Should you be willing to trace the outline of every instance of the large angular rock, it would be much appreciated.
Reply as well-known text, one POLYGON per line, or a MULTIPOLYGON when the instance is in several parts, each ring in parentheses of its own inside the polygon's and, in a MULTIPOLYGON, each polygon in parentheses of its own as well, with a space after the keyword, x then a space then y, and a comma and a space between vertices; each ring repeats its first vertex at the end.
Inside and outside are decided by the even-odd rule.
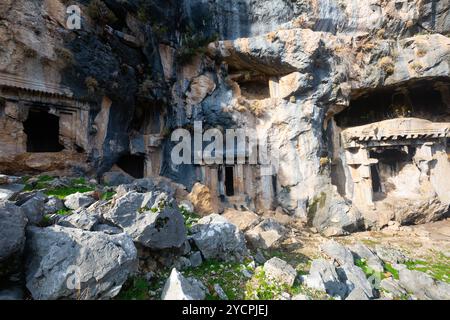
POLYGON ((201 219, 191 228, 192 238, 205 259, 218 259, 226 261, 232 259, 240 260, 247 254, 247 250, 243 233, 235 225, 230 223, 226 218, 217 214, 212 214, 201 219))
POLYGON ((400 297, 407 294, 407 291, 403 288, 400 285, 398 281, 392 278, 387 278, 380 281, 380 289, 381 289, 388 292, 394 296, 392 297, 400 297))
POLYGON ((375 297, 374 292, 374 288, 367 278, 365 274, 362 269, 352 264, 345 264, 336 270, 340 280, 347 285, 348 291, 350 292, 357 288, 361 289, 369 299, 373 298, 375 297))
POLYGON ((297 275, 297 273, 295 269, 285 261, 276 257, 274 257, 264 263, 263 269, 265 274, 267 278, 273 279, 279 283, 284 284, 291 286, 293 285, 297 275))
POLYGON ((104 214, 104 218, 110 221, 121 228, 132 237, 134 241, 152 249, 157 249, 178 248, 185 242, 187 231, 184 223, 184 219, 173 199, 167 196, 167 194, 157 192, 139 193, 135 191, 131 191, 115 200, 115 204, 108 212, 104 214))
POLYGON ((90 205, 95 202, 95 199, 89 195, 77 192, 66 197, 64 203, 65 206, 70 209, 75 210, 79 209, 80 208, 86 208, 90 205))
POLYGON ((15 197, 24 189, 25 185, 21 184, 17 184, 13 183, 15 184, 1 185, 0 186, 0 201, 10 200, 14 200, 15 197))
POLYGON ((327 237, 344 235, 361 229, 362 225, 361 213, 353 206, 352 206, 340 196, 334 188, 329 188, 327 192, 322 192, 321 195, 313 199, 311 204, 308 209, 309 222, 320 232, 327 237))
POLYGON ((42 192, 38 192, 20 206, 22 210, 27 217, 30 224, 37 224, 41 222, 45 213, 45 202, 47 201, 47 197, 42 192))
POLYGON ((0 202, 0 277, 4 276, 19 269, 23 250, 25 242, 25 228, 27 223, 27 219, 22 210, 11 202, 0 202))
POLYGON ((343 282, 342 284, 340 280, 336 270, 332 262, 327 261, 323 259, 317 259, 312 262, 309 274, 303 277, 303 282, 306 286, 310 288, 328 293, 330 296, 344 298, 348 291, 347 287, 343 282))
POLYGON ((350 250, 344 246, 333 240, 329 240, 320 246, 320 249, 329 257, 333 259, 339 263, 339 265, 353 265, 354 261, 353 256, 350 250))
POLYGON ((62 200, 56 197, 52 196, 50 196, 45 204, 44 209, 44 214, 53 214, 60 210, 64 209, 64 204, 62 200))
POLYGON ((264 220, 256 226, 245 233, 245 236, 250 245, 254 248, 268 249, 276 246, 283 239, 287 229, 275 220, 271 218, 264 220))
POLYGON ((388 263, 393 264, 403 263, 409 260, 410 260, 407 256, 400 251, 392 247, 379 245, 376 245, 375 248, 376 253, 379 258, 384 261, 388 263))
POLYGON ((68 216, 64 216, 59 219, 57 223, 58 225, 71 228, 77 228, 88 231, 92 231, 99 222, 97 217, 83 209, 81 209, 68 216))
POLYGON ((260 221, 260 217, 255 213, 251 211, 241 211, 233 209, 226 209, 224 213, 223 214, 224 217, 234 224, 243 232, 244 232, 253 227, 260 221))
POLYGON ((195 284, 189 281, 179 272, 174 268, 173 268, 169 277, 166 281, 165 285, 162 292, 161 299, 164 300, 204 300, 205 296, 204 290, 195 284))
POLYGON ((27 240, 26 285, 34 299, 104 299, 113 297, 117 295, 126 279, 137 270, 137 251, 131 238, 124 233, 117 235, 108 235, 101 232, 92 232, 58 226, 46 227, 48 228, 28 227, 27 232, 27 240))
POLYGON ((208 187, 199 183, 195 183, 191 191, 188 196, 188 200, 192 203, 194 207, 195 213, 201 216, 205 216, 214 213, 219 213, 219 204, 216 196, 212 195, 208 187))
POLYGON ((383 272, 384 270, 383 263, 379 257, 367 247, 361 243, 356 243, 356 244, 350 247, 350 249, 356 259, 363 259, 365 260, 368 267, 369 267, 376 272, 383 272))
POLYGON ((412 270, 407 269, 404 265, 399 270, 399 283, 401 287, 405 288, 408 292, 412 294, 416 297, 420 299, 427 300, 450 300, 450 284, 435 280, 429 275, 420 271, 412 270))
POLYGON ((134 178, 122 171, 117 170, 119 171, 111 171, 104 173, 102 177, 103 181, 106 185, 113 186, 117 186, 123 184, 128 184, 133 182, 134 178))

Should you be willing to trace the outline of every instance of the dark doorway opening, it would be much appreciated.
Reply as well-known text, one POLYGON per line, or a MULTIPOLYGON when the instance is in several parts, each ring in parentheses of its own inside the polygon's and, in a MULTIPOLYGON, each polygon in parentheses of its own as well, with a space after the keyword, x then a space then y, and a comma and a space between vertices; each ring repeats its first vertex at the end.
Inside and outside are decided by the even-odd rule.
POLYGON ((144 177, 145 156, 141 155, 133 155, 127 154, 122 156, 121 156, 117 162, 117 165, 124 171, 133 177, 139 179, 144 177))
POLYGON ((371 168, 372 184, 372 188, 373 192, 382 192, 382 188, 381 181, 378 171, 378 169, 375 164, 370 167, 371 168))
POLYGON ((233 167, 229 166, 226 166, 225 169, 225 187, 226 195, 229 196, 234 196, 234 180, 233 167))
POLYGON ((59 152, 65 148, 59 143, 59 117, 42 111, 30 110, 27 120, 24 123, 24 131, 27 136, 27 152, 59 152))

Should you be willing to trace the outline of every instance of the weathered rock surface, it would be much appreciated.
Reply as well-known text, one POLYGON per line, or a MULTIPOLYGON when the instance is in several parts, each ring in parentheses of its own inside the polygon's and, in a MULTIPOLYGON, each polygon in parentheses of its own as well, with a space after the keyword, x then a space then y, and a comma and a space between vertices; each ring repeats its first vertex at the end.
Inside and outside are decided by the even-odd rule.
POLYGON ((161 295, 161 300, 203 300, 205 297, 205 293, 202 288, 200 288, 196 285, 187 280, 183 275, 174 268, 173 268, 169 277, 166 282, 161 295))
POLYGON ((121 228, 132 237, 134 241, 138 242, 147 247, 154 249, 178 248, 186 241, 186 228, 184 224, 184 219, 172 198, 168 197, 167 194, 157 192, 139 193, 135 191, 129 191, 129 192, 117 198, 114 205, 108 212, 104 214, 104 218, 110 221, 121 228))
POLYGON ((271 218, 264 220, 253 228, 247 231, 245 234, 246 239, 251 246, 255 248, 268 249, 276 246, 284 237, 287 229, 275 220, 271 218))
POLYGON ((209 215, 213 213, 219 213, 219 207, 218 200, 215 195, 212 195, 208 187, 197 182, 193 187, 191 192, 189 193, 188 198, 191 202, 193 204, 195 213, 200 214, 198 215, 204 216, 209 215))
POLYGON ((279 283, 284 284, 291 286, 293 285, 297 275, 297 273, 295 269, 285 261, 276 257, 274 257, 264 263, 263 269, 266 276, 267 277, 276 281, 279 283))
POLYGON ((86 208, 96 201, 95 200, 95 199, 89 195, 77 192, 66 197, 64 201, 64 205, 68 208, 74 210, 76 210, 80 208, 86 208))
POLYGON ((71 228, 77 228, 88 231, 93 231, 96 226, 99 222, 97 217, 83 209, 80 209, 68 216, 64 216, 59 219, 57 223, 58 225, 71 228))
POLYGON ((382 260, 391 264, 394 264, 403 263, 409 260, 410 260, 404 253, 392 247, 379 245, 376 245, 375 248, 376 253, 378 257, 382 260))
POLYGON ((368 267, 369 267, 376 272, 383 272, 384 270, 383 263, 379 257, 371 250, 366 246, 359 242, 354 245, 349 247, 349 248, 354 255, 356 259, 364 259, 368 267))
POLYGON ((126 279, 137 270, 137 252, 131 238, 125 234, 115 235, 109 235, 99 232, 91 232, 58 226, 44 228, 32 227, 27 228, 27 244, 26 285, 34 299, 104 299, 111 298, 117 295, 126 279))
POLYGON ((370 299, 375 297, 374 292, 375 292, 373 287, 366 277, 366 276, 362 269, 352 264, 346 264, 336 270, 341 281, 346 284, 350 292, 356 289, 360 290, 357 292, 362 292, 370 299))
POLYGON ((364 290, 359 287, 355 287, 350 293, 345 300, 369 300, 369 299, 364 290))
POLYGON ((201 219, 191 228, 192 238, 205 259, 218 259, 226 261, 235 259, 240 260, 247 254, 247 249, 244 236, 240 230, 235 225, 230 223, 226 218, 217 214, 212 214, 201 219))
POLYGON ((42 219, 45 213, 45 204, 47 200, 47 196, 45 196, 42 192, 38 192, 28 200, 20 206, 22 210, 26 216, 30 224, 38 224, 42 219))
POLYGON ((0 202, 0 278, 12 272, 20 270, 21 264, 21 259, 23 250, 25 243, 25 229, 27 222, 27 218, 20 208, 16 206, 11 202, 0 202))
POLYGON ((25 185, 21 184, 9 184, 5 185, 0 185, 0 201, 10 200, 14 200, 15 195, 16 196, 24 189, 25 185))
POLYGON ((407 291, 403 288, 400 285, 398 281, 392 278, 387 278, 380 281, 380 289, 384 290, 390 293, 394 297, 400 297, 407 294, 407 291))
POLYGON ((408 270, 405 265, 399 269, 399 283, 401 287, 405 288, 408 292, 413 294, 416 298, 427 300, 450 300, 450 285, 446 283, 439 281, 435 280, 429 275, 425 273, 419 271, 413 270, 408 270))
POLYGON ((353 256, 350 250, 344 246, 333 240, 329 240, 320 246, 320 249, 329 257, 333 259, 338 262, 340 266, 347 265, 353 265, 354 261, 353 256))
POLYGON ((247 231, 250 228, 254 227, 260 221, 260 217, 255 213, 251 211, 240 211, 232 209, 226 209, 223 214, 223 216, 236 226, 243 232, 247 231))
POLYGON ((64 209, 64 204, 62 200, 56 197, 52 196, 50 196, 45 204, 44 209, 44 214, 53 214, 62 209, 64 209))
POLYGON ((313 289, 325 292, 334 297, 337 296, 343 298, 346 296, 348 290, 346 285, 343 283, 341 281, 332 262, 327 261, 323 259, 317 259, 312 262, 310 270, 308 275, 303 276, 303 283, 307 286, 313 289))

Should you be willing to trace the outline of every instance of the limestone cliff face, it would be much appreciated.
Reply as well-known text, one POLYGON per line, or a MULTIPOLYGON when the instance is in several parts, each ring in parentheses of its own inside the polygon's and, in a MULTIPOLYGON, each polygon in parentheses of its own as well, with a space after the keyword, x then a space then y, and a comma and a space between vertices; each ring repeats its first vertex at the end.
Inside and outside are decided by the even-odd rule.
MULTIPOLYGON (((401 138, 406 142, 365 144, 360 147, 369 156, 352 164, 348 157, 356 147, 346 149, 341 139, 342 129, 375 122, 381 128, 384 120, 409 117, 441 122, 449 122, 450 28, 450 4, 446 1, 422 0, 387 1, 306 0, 302 1, 270 0, 98 1, 73 1, 82 8, 82 29, 69 31, 65 27, 67 1, 51 0, 41 1, 7 0, 0 3, 0 73, 41 84, 43 96, 53 87, 70 92, 70 98, 88 105, 87 112, 77 116, 76 130, 69 130, 59 138, 66 141, 63 159, 86 158, 76 169, 100 175, 117 163, 143 161, 143 175, 164 175, 191 188, 197 180, 205 184, 228 206, 243 207, 259 211, 274 210, 278 207, 328 234, 342 234, 362 227, 377 228, 394 219, 407 223, 430 221, 446 216, 450 201, 444 196, 445 182, 436 176, 449 173, 445 136, 419 138, 429 127, 419 127, 417 136, 401 138), (257 136, 268 138, 269 152, 276 153, 279 161, 275 174, 261 175, 259 166, 233 166, 231 170, 217 166, 175 165, 170 161, 170 132, 179 126, 191 130, 195 121, 203 121, 203 128, 252 128, 257 136), (407 155, 396 162, 395 170, 387 170, 385 148, 406 150, 407 155), (403 193, 399 190, 413 170, 418 188, 403 193), (433 147, 428 156, 420 158, 415 150, 431 143, 433 147), (406 203, 399 212, 392 203, 406 203), (77 130, 85 133, 82 138, 77 138, 77 130), (423 209, 428 200, 433 206, 423 209)), ((59 167, 43 166, 44 159, 26 152, 24 136, 20 145, 12 143, 11 133, 1 133, 0 140, 13 147, 0 150, 2 170, 37 171, 66 168, 63 160, 59 167), (27 159, 22 167, 12 166, 11 162, 19 156, 27 159)), ((15 91, 26 90, 28 96, 34 90, 3 84, 9 102, 3 126, 21 134, 23 118, 11 116, 19 108, 11 102, 15 91)))

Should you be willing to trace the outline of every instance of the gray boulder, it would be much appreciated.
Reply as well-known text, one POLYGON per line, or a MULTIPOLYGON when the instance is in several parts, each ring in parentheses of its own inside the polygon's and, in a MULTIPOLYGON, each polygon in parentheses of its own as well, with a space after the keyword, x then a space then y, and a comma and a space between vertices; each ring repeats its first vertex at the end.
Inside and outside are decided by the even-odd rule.
POLYGON ((333 259, 339 263, 339 265, 353 265, 354 261, 353 256, 350 250, 344 246, 333 240, 329 240, 320 246, 320 249, 329 257, 333 259))
POLYGON ((397 280, 396 280, 392 278, 387 278, 380 281, 380 289, 381 289, 388 292, 394 297, 399 297, 407 294, 407 291, 402 288, 397 280))
POLYGON ((360 212, 339 195, 335 188, 331 188, 331 190, 326 190, 317 197, 311 200, 311 204, 308 208, 309 223, 316 228, 319 232, 328 237, 345 235, 360 230, 362 227, 362 218, 360 212))
POLYGON ((295 269, 285 261, 276 257, 274 257, 264 263, 263 269, 266 276, 267 277, 274 280, 279 283, 288 285, 290 287, 293 285, 297 275, 297 273, 295 269))
POLYGON ((106 224, 99 223, 99 224, 94 225, 93 229, 92 230, 94 231, 103 232, 107 234, 118 234, 123 232, 123 230, 117 227, 106 224))
POLYGON ((98 223, 98 219, 95 215, 91 214, 85 210, 82 209, 75 212, 68 216, 64 216, 59 219, 57 223, 58 225, 71 228, 77 228, 88 231, 94 230, 94 228, 98 223))
POLYGON ((228 297, 225 292, 220 285, 216 283, 213 287, 215 292, 216 292, 217 296, 222 300, 228 300, 228 297))
POLYGON ((45 204, 47 200, 47 196, 41 192, 37 192, 36 194, 26 201, 20 206, 22 210, 27 217, 29 223, 35 225, 41 222, 45 214, 45 204))
POLYGON ((356 243, 356 244, 350 247, 350 249, 353 254, 355 259, 363 259, 365 260, 368 267, 369 267, 376 272, 383 272, 384 270, 383 263, 379 257, 366 246, 361 243, 356 243))
POLYGON ((24 186, 26 185, 13 183, 14 184, 0 185, 0 201, 13 200, 14 200, 17 195, 26 187, 24 186))
POLYGON ((320 291, 325 292, 331 296, 336 297, 344 298, 347 294, 347 287, 343 282, 342 284, 340 280, 336 270, 332 262, 327 261, 323 259, 317 259, 312 262, 309 274, 303 277, 303 283, 308 287, 320 291))
POLYGON ((50 196, 45 204, 44 209, 44 214, 53 214, 60 210, 64 209, 64 204, 62 200, 56 197, 52 196, 50 196))
POLYGON ((110 171, 103 174, 103 183, 110 186, 118 186, 122 184, 127 184, 131 183, 134 179, 134 178, 127 174, 123 172, 119 171, 110 171))
POLYGON ((273 219, 269 218, 270 219, 266 219, 253 228, 246 232, 245 235, 246 239, 250 245, 254 248, 268 249, 275 246, 283 239, 286 232, 286 228, 279 223, 273 219))
POLYGON ((197 267, 201 265, 203 261, 201 253, 199 251, 195 251, 197 252, 192 253, 189 257, 190 262, 192 267, 197 267))
POLYGON ((139 193, 135 191, 131 191, 116 199, 114 206, 106 213, 102 216, 107 220, 120 227, 133 238, 134 241, 152 249, 180 248, 186 240, 187 231, 185 226, 183 217, 176 205, 175 201, 166 194, 157 192, 139 193))
POLYGON ((80 208, 86 208, 90 205, 95 202, 95 200, 92 196, 82 193, 77 192, 77 193, 67 196, 64 201, 64 205, 68 208, 74 210, 76 210, 80 208))
POLYGON ((137 251, 131 238, 124 233, 117 235, 109 235, 99 232, 91 232, 78 229, 54 226, 46 228, 28 227, 27 232, 27 238, 26 285, 34 299, 107 299, 117 295, 126 279, 137 270, 137 251))
POLYGON ((393 264, 403 263, 410 260, 407 256, 400 251, 392 247, 384 246, 380 245, 376 245, 375 248, 376 253, 379 258, 384 261, 388 263, 393 264))
POLYGON ((374 289, 364 273, 362 269, 352 264, 346 264, 341 267, 336 269, 341 282, 345 283, 347 287, 349 292, 353 291, 356 287, 357 288, 361 289, 370 300, 375 297, 374 293, 374 289))
POLYGON ((0 277, 5 276, 19 269, 22 254, 25 242, 25 229, 27 222, 27 218, 20 208, 16 206, 11 202, 0 202, 0 277))
POLYGON ((430 275, 419 271, 407 269, 404 265, 399 270, 399 285, 411 293, 416 297, 423 300, 450 300, 450 284, 433 279, 430 275))
POLYGON ((166 281, 165 285, 162 291, 161 300, 205 300, 205 293, 204 289, 197 284, 187 279, 179 272, 174 268, 173 268, 169 277, 166 281))
POLYGON ((217 214, 211 214, 201 219, 191 228, 192 238, 205 259, 217 259, 225 261, 232 259, 242 260, 243 257, 247 255, 247 250, 243 233, 233 224, 232 224, 225 218, 217 214))

